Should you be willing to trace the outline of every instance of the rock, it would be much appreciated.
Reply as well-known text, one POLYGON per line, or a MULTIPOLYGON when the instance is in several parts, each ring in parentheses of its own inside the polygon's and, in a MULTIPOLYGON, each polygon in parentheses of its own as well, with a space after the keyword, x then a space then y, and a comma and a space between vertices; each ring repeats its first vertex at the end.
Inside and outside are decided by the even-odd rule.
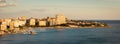
POLYGON ((38 34, 36 32, 32 31, 30 31, 30 34, 33 35, 38 34))
POLYGON ((0 36, 4 35, 6 33, 4 31, 0 31, 0 36))
POLYGON ((13 30, 13 33, 18 33, 20 31, 19 28, 17 28, 13 30))

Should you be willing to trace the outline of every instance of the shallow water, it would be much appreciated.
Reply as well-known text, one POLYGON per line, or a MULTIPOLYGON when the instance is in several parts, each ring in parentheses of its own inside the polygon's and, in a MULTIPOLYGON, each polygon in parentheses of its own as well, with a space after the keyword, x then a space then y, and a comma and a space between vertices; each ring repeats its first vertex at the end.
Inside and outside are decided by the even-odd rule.
POLYGON ((33 28, 34 31, 38 33, 39 34, 34 35, 24 34, 13 34, 7 35, 0 37, 0 44, 120 44, 120 23, 117 23, 115 21, 111 21, 111 22, 115 22, 116 23, 109 23, 109 25, 113 26, 110 28, 66 28, 62 29, 52 28, 33 28))

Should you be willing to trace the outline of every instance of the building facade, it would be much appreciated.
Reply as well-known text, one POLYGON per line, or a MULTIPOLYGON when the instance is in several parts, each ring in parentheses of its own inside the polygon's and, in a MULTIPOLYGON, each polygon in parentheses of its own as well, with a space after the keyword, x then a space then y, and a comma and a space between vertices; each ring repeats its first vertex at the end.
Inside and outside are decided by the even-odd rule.
POLYGON ((47 25, 45 20, 42 20, 38 21, 38 26, 46 26, 47 25))
POLYGON ((49 18, 51 17, 47 18, 47 25, 50 26, 54 26, 56 23, 56 19, 54 18, 49 18))
POLYGON ((57 14, 56 17, 56 25, 65 24, 66 22, 66 17, 65 16, 61 14, 57 14))
POLYGON ((36 24, 36 19, 35 18, 31 18, 27 20, 27 25, 30 26, 35 26, 36 24))
POLYGON ((0 26, 0 30, 6 30, 7 29, 7 25, 1 24, 0 26))

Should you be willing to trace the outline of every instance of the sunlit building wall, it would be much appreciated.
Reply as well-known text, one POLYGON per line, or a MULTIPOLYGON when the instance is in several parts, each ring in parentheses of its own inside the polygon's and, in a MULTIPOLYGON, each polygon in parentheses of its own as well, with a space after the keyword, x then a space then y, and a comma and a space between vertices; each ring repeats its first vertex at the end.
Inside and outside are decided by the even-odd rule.
POLYGON ((61 14, 57 14, 56 17, 56 25, 58 25, 66 23, 66 17, 65 16, 61 14))

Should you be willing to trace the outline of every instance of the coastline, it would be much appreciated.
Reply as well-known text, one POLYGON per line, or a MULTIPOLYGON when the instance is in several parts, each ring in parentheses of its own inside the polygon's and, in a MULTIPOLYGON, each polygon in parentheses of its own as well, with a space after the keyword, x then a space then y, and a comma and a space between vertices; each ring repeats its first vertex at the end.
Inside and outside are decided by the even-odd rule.
POLYGON ((29 27, 21 28, 17 28, 12 31, 9 30, 11 29, 9 29, 5 31, 0 31, 0 36, 6 35, 9 34, 27 34, 25 33, 30 34, 30 33, 28 32, 33 31, 34 28, 55 28, 59 29, 72 28, 82 28, 80 29, 85 28, 112 28, 110 26, 100 27, 64 27, 58 26, 60 27, 29 27))
POLYGON ((33 28, 111 28, 111 26, 106 26, 104 27, 30 27, 33 28))
POLYGON ((9 34, 20 34, 18 33, 23 34, 27 33, 31 34, 35 33, 34 30, 30 29, 33 28, 55 28, 59 29, 64 28, 109 28, 109 25, 107 23, 95 21, 91 21, 79 20, 74 20, 66 18, 64 15, 58 14, 54 17, 50 17, 39 19, 41 18, 32 18, 34 17, 28 18, 25 16, 20 17, 16 18, 8 18, 0 19, 0 35, 9 34))

